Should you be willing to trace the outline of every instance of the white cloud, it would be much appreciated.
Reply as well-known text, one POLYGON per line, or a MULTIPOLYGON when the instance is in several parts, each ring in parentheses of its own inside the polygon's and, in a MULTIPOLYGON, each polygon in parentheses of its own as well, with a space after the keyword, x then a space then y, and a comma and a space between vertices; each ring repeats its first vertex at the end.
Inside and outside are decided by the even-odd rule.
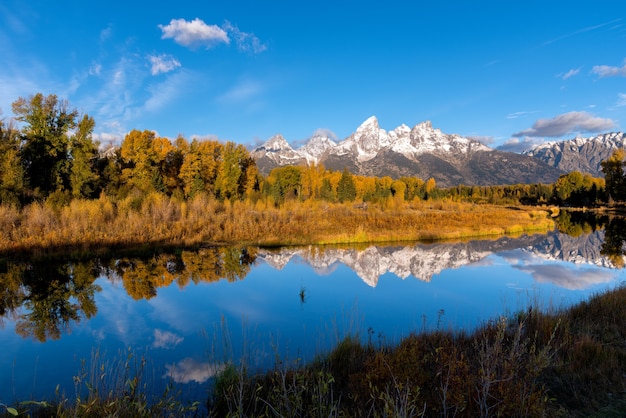
POLYGON ((493 136, 487 136, 476 135, 472 136, 468 136, 468 138, 479 142, 485 145, 489 146, 494 143, 495 139, 493 136))
POLYGON ((183 337, 168 331, 162 331, 158 329, 154 329, 154 339, 153 348, 161 348, 170 349, 175 347, 183 341, 183 337))
POLYGON ((616 107, 622 107, 626 106, 626 94, 624 93, 618 93, 618 100, 616 104, 616 107))
POLYGON ((552 264, 548 265, 540 265, 514 266, 518 269, 532 275, 535 281, 542 283, 551 283, 557 286, 570 290, 582 290, 598 284, 611 282, 614 277, 612 273, 603 270, 576 268, 572 269, 560 265, 552 264))
POLYGON ((216 25, 207 25, 202 19, 197 18, 191 21, 187 21, 183 19, 172 19, 168 25, 157 25, 163 32, 161 39, 174 39, 175 42, 186 47, 195 47, 201 45, 209 48, 219 43, 224 43, 229 44, 230 40, 225 30, 216 25))
POLYGON ((249 52, 256 54, 260 53, 266 50, 267 46, 260 41, 254 34, 240 31, 237 26, 233 25, 229 21, 225 21, 222 27, 226 31, 230 33, 235 40, 237 46, 240 51, 249 52))
POLYGON ((325 136, 332 140, 336 142, 337 140, 337 135, 331 130, 327 128, 319 128, 314 131, 314 132, 312 136, 325 136))
POLYGON ((601 78, 619 76, 626 77, 626 62, 622 67, 618 67, 603 65, 594 66, 592 69, 592 73, 596 74, 601 78))
POLYGON ((177 383, 187 383, 194 381, 200 384, 205 382, 210 378, 216 375, 224 368, 220 366, 206 362, 200 362, 191 358, 186 358, 175 364, 166 364, 166 372, 164 377, 170 378, 177 383))
POLYGON ((159 55, 148 55, 148 59, 151 64, 151 75, 157 75, 161 73, 166 73, 174 70, 177 68, 181 67, 181 63, 171 55, 163 54, 159 55))
POLYGON ((576 69, 571 69, 561 76, 562 79, 565 80, 576 75, 580 72, 580 68, 576 69))
POLYGON ((507 119, 516 119, 519 117, 524 116, 529 114, 538 113, 538 111, 518 111, 520 112, 515 112, 511 113, 506 116, 507 119))
POLYGON ((551 119, 540 119, 535 122, 532 127, 523 131, 513 134, 514 137, 559 137, 573 134, 578 132, 587 133, 596 133, 614 128, 616 124, 613 120, 605 118, 596 117, 587 112, 574 111, 559 115, 551 119))
POLYGON ((543 141, 527 137, 522 139, 518 138, 511 138, 501 145, 497 147, 497 150, 504 151, 519 153, 531 149, 537 145, 543 142, 543 141))

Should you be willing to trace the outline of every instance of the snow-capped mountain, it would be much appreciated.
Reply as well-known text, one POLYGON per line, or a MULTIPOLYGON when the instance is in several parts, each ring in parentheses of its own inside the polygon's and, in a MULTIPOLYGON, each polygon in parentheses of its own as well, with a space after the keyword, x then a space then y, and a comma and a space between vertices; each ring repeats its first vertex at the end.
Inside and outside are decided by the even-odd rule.
POLYGON ((539 281, 549 280, 562 287, 576 289, 607 281, 612 274, 590 273, 586 270, 560 271, 561 274, 554 274, 555 265, 546 265, 542 260, 558 260, 580 265, 614 268, 612 262, 599 251, 604 238, 604 231, 596 231, 591 233, 574 237, 559 233, 551 234, 547 236, 537 235, 516 238, 504 237, 494 240, 480 240, 454 243, 420 244, 409 246, 371 246, 363 250, 354 249, 309 247, 285 248, 276 251, 260 248, 256 258, 262 260, 274 268, 280 270, 293 260, 297 258, 305 262, 321 274, 334 270, 338 265, 342 264, 350 268, 369 286, 376 287, 381 276, 391 273, 402 279, 413 277, 423 281, 430 282, 432 278, 447 269, 454 269, 483 260, 491 254, 498 253, 519 269, 530 272, 539 281))
POLYGON ((274 137, 251 153, 262 173, 267 174, 272 168, 290 164, 323 164, 327 169, 340 170, 346 168, 354 174, 391 177, 412 176, 427 179, 433 177, 440 186, 450 186, 459 184, 472 185, 482 185, 545 182, 554 182, 562 172, 536 159, 523 155, 493 150, 480 142, 454 134, 446 134, 434 128, 429 121, 420 123, 411 128, 403 124, 390 131, 381 128, 376 117, 372 116, 365 121, 348 137, 338 143, 325 136, 315 136, 299 149, 292 149, 281 136, 280 142, 274 137))
POLYGON ((306 159, 308 163, 317 163, 323 159, 326 154, 328 150, 334 149, 337 145, 337 143, 325 135, 315 135, 303 146, 298 150, 306 159))
MULTIPOLYGON (((284 138, 282 135, 278 134, 271 138, 262 145, 254 150, 255 153, 270 155, 277 166, 290 165, 299 165, 305 163, 307 161, 300 152, 294 150, 284 138)), ((257 164, 261 169, 262 167, 257 160, 257 164)))
POLYGON ((609 133, 593 137, 583 138, 576 138, 565 141, 552 141, 541 144, 523 153, 539 159, 551 166, 565 172, 578 171, 584 173, 588 173, 596 177, 605 177, 601 170, 601 162, 607 159, 615 149, 626 147, 626 133, 618 132, 616 133, 609 133))

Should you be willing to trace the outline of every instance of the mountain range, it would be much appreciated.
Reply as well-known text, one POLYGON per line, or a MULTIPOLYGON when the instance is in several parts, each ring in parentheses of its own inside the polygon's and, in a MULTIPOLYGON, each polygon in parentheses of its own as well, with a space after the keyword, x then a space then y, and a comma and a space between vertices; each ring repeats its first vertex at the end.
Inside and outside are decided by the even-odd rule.
POLYGON ((502 237, 496 240, 478 240, 466 242, 423 244, 403 246, 370 246, 363 250, 351 248, 329 248, 311 247, 283 248, 278 251, 269 249, 260 249, 256 257, 279 271, 297 257, 322 274, 331 271, 340 264, 350 267, 368 286, 376 287, 380 278, 387 273, 391 273, 403 279, 413 277, 429 283, 433 277, 448 269, 454 269, 479 262, 492 254, 497 253, 519 269, 531 273, 537 281, 549 281, 561 287, 572 289, 581 289, 608 279, 605 275, 590 273, 590 270, 582 266, 594 266, 606 268, 616 268, 613 264, 600 250, 604 237, 604 230, 598 230, 591 233, 574 237, 556 232, 548 235, 526 235, 518 238, 502 237), (540 259, 551 261, 565 261, 582 267, 573 269, 574 273, 559 269, 553 264, 541 264, 540 259))
POLYGON ((620 133, 606 134, 599 137, 543 144, 521 154, 493 149, 476 140, 453 134, 446 134, 435 128, 428 121, 417 124, 412 128, 403 124, 390 131, 380 128, 377 118, 373 116, 364 121, 347 139, 337 142, 326 135, 315 135, 302 146, 295 150, 279 133, 251 152, 261 173, 267 174, 276 166, 322 164, 328 169, 335 170, 348 169, 352 174, 375 176, 434 178, 438 186, 447 187, 461 184, 468 185, 496 185, 526 183, 553 183, 562 174, 572 171, 579 171, 601 177, 600 162, 608 157, 613 149, 624 146, 625 134, 620 133))
POLYGON ((609 158, 612 152, 618 148, 622 148, 626 147, 626 133, 618 132, 616 133, 609 133, 587 138, 575 138, 570 140, 557 142, 555 141, 547 142, 536 146, 529 150, 522 152, 526 155, 538 158, 549 165, 558 169, 564 172, 578 171, 584 173, 588 173, 596 177, 605 177, 601 170, 601 162, 609 158))

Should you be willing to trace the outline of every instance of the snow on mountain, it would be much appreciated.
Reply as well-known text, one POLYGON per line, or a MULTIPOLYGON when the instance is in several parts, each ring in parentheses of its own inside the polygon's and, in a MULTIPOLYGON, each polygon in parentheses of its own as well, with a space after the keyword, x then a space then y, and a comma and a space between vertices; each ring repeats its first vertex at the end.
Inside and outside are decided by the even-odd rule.
POLYGON ((607 133, 593 137, 583 138, 576 138, 564 141, 552 141, 537 145, 523 154, 537 158, 551 166, 565 172, 577 171, 590 174, 596 177, 602 177, 604 176, 601 170, 601 162, 607 159, 615 149, 626 147, 626 133, 617 132, 615 133, 607 133))
POLYGON ((263 146, 267 151, 277 152, 278 151, 292 151, 293 149, 281 134, 277 134, 269 139, 263 146))
POLYGON ((575 237, 559 233, 551 234, 547 237, 538 235, 515 238, 503 237, 494 241, 473 241, 462 243, 419 244, 411 246, 370 246, 364 250, 328 248, 321 250, 317 247, 284 248, 277 252, 272 250, 260 249, 256 256, 277 270, 282 269, 295 258, 301 259, 321 274, 331 271, 339 265, 343 264, 353 270, 368 286, 376 287, 380 278, 387 273, 391 273, 402 279, 412 277, 428 282, 435 276, 448 269, 454 269, 477 262, 494 253, 498 253, 522 270, 532 273, 536 280, 541 281, 549 280, 562 287, 570 289, 578 289, 606 281, 610 274, 567 274, 547 276, 541 273, 544 269, 542 260, 555 260, 568 262, 578 265, 592 265, 607 268, 614 268, 613 264, 600 250, 605 235, 601 230, 575 237))
POLYGON ((424 179, 434 178, 438 185, 445 187, 461 184, 470 185, 484 185, 530 183, 549 183, 555 181, 563 172, 538 159, 523 155, 494 150, 479 142, 456 134, 446 134, 434 128, 429 121, 422 122, 411 128, 403 124, 390 131, 381 128, 376 117, 372 116, 366 120, 349 136, 338 143, 322 135, 316 135, 298 149, 291 148, 282 137, 274 137, 251 152, 261 173, 268 174, 275 167, 286 165, 301 165, 322 164, 333 171, 347 169, 354 174, 379 177, 390 176, 394 178, 412 176, 424 179))
POLYGON ((275 166, 290 165, 298 165, 307 161, 305 158, 299 151, 294 150, 284 138, 281 134, 277 134, 251 152, 251 157, 255 159, 260 169, 268 168, 270 169, 275 166))
POLYGON ((303 146, 297 151, 304 156, 309 164, 319 162, 323 157, 328 150, 336 147, 337 143, 335 142, 326 135, 315 135, 303 146))
POLYGON ((422 153, 448 153, 452 152, 465 153, 472 151, 490 151, 490 148, 476 141, 456 135, 448 135, 443 133, 438 129, 433 129, 429 121, 415 125, 412 129, 403 124, 388 132, 380 127, 376 116, 371 116, 360 125, 349 137, 338 143, 323 135, 313 136, 305 145, 298 149, 292 149, 283 137, 279 135, 273 137, 252 152, 254 158, 265 156, 276 156, 293 152, 292 159, 303 158, 309 163, 320 163, 325 155, 330 154, 339 156, 350 155, 355 157, 358 162, 364 162, 375 158, 378 153, 384 150, 393 151, 410 159, 414 159, 422 153))

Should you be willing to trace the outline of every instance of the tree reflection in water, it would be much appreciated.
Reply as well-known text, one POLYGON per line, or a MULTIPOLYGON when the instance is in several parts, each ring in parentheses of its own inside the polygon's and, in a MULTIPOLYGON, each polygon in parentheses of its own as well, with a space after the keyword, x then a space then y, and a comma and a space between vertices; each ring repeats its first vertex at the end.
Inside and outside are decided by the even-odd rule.
POLYGON ((0 314, 2 318, 10 317, 16 321, 16 332, 23 337, 32 337, 42 342, 51 339, 58 339, 64 331, 69 330, 72 322, 79 322, 82 317, 90 318, 98 312, 93 295, 102 289, 94 283, 98 273, 94 261, 84 263, 64 263, 60 264, 42 263, 20 264, 8 263, 6 273, 0 274, 0 285, 2 292, 0 303, 0 314))
POLYGON ((626 238, 626 218, 622 217, 611 217, 606 225, 606 230, 604 243, 602 244, 601 253, 607 257, 613 264, 616 268, 623 268, 625 265, 626 246, 625 248, 626 238))
POLYGON ((33 338, 41 342, 59 339, 63 333, 71 330, 72 323, 78 323, 83 319, 89 319, 97 313, 94 295, 102 289, 95 282, 98 277, 105 276, 112 280, 121 279, 127 293, 135 300, 148 299, 156 296, 158 288, 168 286, 175 281, 181 288, 193 283, 218 281, 224 278, 233 281, 245 278, 256 258, 256 250, 246 248, 218 247, 201 249, 197 251, 182 251, 179 255, 160 254, 148 259, 126 258, 104 261, 72 262, 52 263, 48 262, 20 263, 7 262, 0 267, 0 326, 8 319, 15 321, 16 333, 26 338, 33 338))

